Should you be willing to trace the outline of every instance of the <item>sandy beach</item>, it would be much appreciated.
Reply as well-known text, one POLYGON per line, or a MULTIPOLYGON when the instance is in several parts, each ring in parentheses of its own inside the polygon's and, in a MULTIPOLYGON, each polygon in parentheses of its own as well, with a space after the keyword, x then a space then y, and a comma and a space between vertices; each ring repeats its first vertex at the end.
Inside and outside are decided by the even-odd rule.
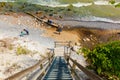
POLYGON ((47 51, 47 48, 53 48, 54 46, 54 39, 48 37, 44 37, 43 35, 44 31, 38 27, 41 27, 34 19, 29 16, 28 16, 24 14, 17 14, 15 13, 11 15, 0 15, 0 38, 1 42, 0 49, 0 80, 2 77, 2 79, 7 77, 15 73, 20 71, 33 65, 41 59, 41 55, 45 56, 47 51), (22 46, 30 50, 31 52, 30 54, 24 55, 17 55, 16 53, 16 49, 18 46, 22 46), (28 30, 30 34, 22 37, 18 36, 20 35, 20 33, 23 29, 27 29, 28 30), (10 50, 5 47, 1 45, 5 43, 1 43, 4 41, 7 46, 7 43, 13 45, 13 49, 11 50, 10 50))

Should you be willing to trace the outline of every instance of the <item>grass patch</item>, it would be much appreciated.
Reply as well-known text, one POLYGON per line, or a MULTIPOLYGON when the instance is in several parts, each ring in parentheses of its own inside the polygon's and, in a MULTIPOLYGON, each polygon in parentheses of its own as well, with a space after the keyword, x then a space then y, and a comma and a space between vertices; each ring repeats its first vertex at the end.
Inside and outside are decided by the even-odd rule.
POLYGON ((27 48, 20 46, 18 46, 16 52, 17 55, 26 54, 30 53, 30 49, 29 51, 27 48))
POLYGON ((98 74, 103 76, 107 75, 107 80, 119 80, 120 78, 120 72, 119 74, 120 70, 120 61, 119 59, 120 55, 119 57, 120 52, 120 48, 119 44, 120 46, 120 41, 110 41, 112 42, 108 42, 103 44, 103 43, 96 46, 93 50, 85 49, 83 51, 87 56, 88 60, 90 61, 90 65, 98 74))

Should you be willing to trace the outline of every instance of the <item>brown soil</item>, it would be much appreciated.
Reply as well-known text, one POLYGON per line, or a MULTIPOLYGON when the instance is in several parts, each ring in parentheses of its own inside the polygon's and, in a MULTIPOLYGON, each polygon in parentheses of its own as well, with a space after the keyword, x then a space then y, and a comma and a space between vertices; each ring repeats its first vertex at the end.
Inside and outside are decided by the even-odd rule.
POLYGON ((74 29, 73 31, 67 30, 68 31, 64 30, 59 34, 56 30, 56 28, 45 28, 44 27, 45 33, 44 35, 55 39, 57 41, 66 41, 79 42, 80 38, 78 35, 78 34, 74 29))
POLYGON ((98 29, 82 28, 73 28, 63 29, 63 30, 60 35, 56 32, 56 28, 45 28, 46 27, 42 28, 46 31, 45 32, 44 36, 50 37, 55 39, 57 41, 71 41, 74 43, 72 44, 76 43, 80 43, 82 46, 87 47, 92 49, 94 45, 95 46, 97 44, 107 42, 109 41, 120 40, 120 30, 108 30, 98 29))

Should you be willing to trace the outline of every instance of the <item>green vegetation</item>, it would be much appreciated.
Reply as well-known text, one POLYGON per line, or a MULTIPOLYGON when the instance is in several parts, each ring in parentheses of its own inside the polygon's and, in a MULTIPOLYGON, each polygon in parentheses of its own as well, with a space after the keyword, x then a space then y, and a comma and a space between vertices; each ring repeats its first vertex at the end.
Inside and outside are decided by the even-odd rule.
POLYGON ((115 0, 110 0, 109 3, 114 4, 115 4, 115 0))
POLYGON ((27 48, 20 46, 18 46, 16 52, 17 55, 26 54, 30 53, 30 49, 29 51, 27 48))
POLYGON ((109 3, 113 4, 114 5, 115 4, 115 7, 120 7, 120 2, 119 3, 116 3, 116 1, 115 0, 110 0, 109 3), (116 3, 116 4, 115 3, 116 3))
POLYGON ((120 41, 114 41, 104 44, 100 44, 97 46, 92 50, 86 49, 84 47, 83 52, 84 52, 86 57, 87 57, 87 60, 90 64, 91 68, 93 68, 98 74, 102 76, 106 76, 108 80, 119 80, 120 78, 120 41))
POLYGON ((24 2, 17 2, 13 3, 7 2, 9 3, 1 2, 0 3, 0 8, 1 12, 36 12, 40 11, 46 14, 54 16, 55 13, 55 15, 57 14, 63 16, 77 16, 81 17, 88 16, 93 16, 102 17, 119 18, 120 16, 120 8, 115 8, 114 6, 106 5, 96 5, 92 4, 94 5, 79 7, 80 8, 75 7, 71 4, 67 7, 57 7, 53 8, 53 7, 44 6, 33 4, 28 3, 24 2))
POLYGON ((116 7, 120 7, 120 3, 119 3, 114 6, 116 7))

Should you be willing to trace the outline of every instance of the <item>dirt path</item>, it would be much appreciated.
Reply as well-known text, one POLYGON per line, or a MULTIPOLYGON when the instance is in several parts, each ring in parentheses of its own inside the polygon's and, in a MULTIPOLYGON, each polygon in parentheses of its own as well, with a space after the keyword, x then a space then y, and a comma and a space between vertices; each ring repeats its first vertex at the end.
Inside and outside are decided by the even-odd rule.
POLYGON ((55 39, 57 41, 67 41, 78 42, 79 40, 79 36, 78 36, 76 31, 69 31, 63 30, 60 35, 56 32, 56 28, 44 28, 45 32, 44 36, 48 36, 55 39))

